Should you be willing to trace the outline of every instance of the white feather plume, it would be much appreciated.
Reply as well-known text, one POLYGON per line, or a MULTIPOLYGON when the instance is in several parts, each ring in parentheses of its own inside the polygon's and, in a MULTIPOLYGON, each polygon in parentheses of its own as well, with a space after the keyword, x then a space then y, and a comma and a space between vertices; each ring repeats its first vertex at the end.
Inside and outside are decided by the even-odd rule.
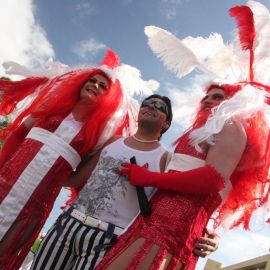
POLYGON ((217 78, 225 80, 232 81, 239 77, 246 68, 242 69, 243 63, 248 64, 248 57, 243 57, 244 53, 239 49, 241 55, 239 60, 235 55, 235 47, 230 44, 225 44, 221 35, 217 33, 212 33, 208 38, 198 37, 193 37, 189 36, 181 40, 179 39, 169 32, 163 29, 153 26, 145 26, 145 32, 148 37, 148 44, 153 51, 163 62, 166 68, 174 72, 178 77, 182 77, 193 71, 196 68, 208 74, 214 78, 217 78))
POLYGON ((180 78, 186 75, 192 71, 198 64, 198 60, 191 50, 186 47, 179 39, 169 32, 163 29, 153 26, 145 26, 145 33, 148 38, 148 43, 150 47, 153 51, 162 61, 167 68, 175 73, 180 78))
MULTIPOLYGON (((183 77, 197 68, 211 75, 216 78, 222 79, 233 82, 237 81, 246 80, 248 76, 249 64, 249 52, 242 50, 239 44, 238 36, 235 31, 232 41, 228 44, 224 44, 221 34, 213 33, 207 38, 199 37, 193 37, 189 36, 183 39, 179 39, 169 32, 155 26, 147 26, 144 31, 148 37, 148 44, 154 52, 162 61, 166 68, 176 73, 178 77, 183 77)), ((254 60, 255 80, 264 83, 269 83, 270 79, 269 72, 264 72, 270 69, 270 13, 265 6, 258 2, 251 0, 246 3, 252 10, 254 18, 256 33, 254 44, 255 62, 254 60)))
POLYGON ((142 79, 140 70, 132 66, 126 64, 122 64, 114 69, 114 71, 122 86, 127 93, 131 96, 137 95, 141 95, 145 96, 153 94, 153 91, 157 90, 159 87, 159 82, 158 82, 154 80, 150 80, 146 81, 142 79))
POLYGON ((49 59, 46 63, 44 69, 40 68, 41 69, 31 69, 20 64, 12 61, 7 61, 2 64, 5 70, 6 74, 14 75, 18 75, 26 77, 46 77, 51 78, 57 75, 59 75, 63 74, 67 72, 72 69, 70 67, 64 64, 59 62, 55 62, 54 63, 52 59, 49 59))
POLYGON ((217 33, 212 33, 208 38, 198 37, 193 37, 189 36, 181 40, 182 43, 195 54, 196 58, 200 61, 203 61, 213 54, 215 54, 217 50, 218 51, 220 47, 223 48, 225 46, 221 35, 217 33))
POLYGON ((249 53, 241 50, 240 45, 237 39, 233 42, 229 44, 225 44, 221 35, 217 33, 213 33, 207 38, 197 37, 195 38, 190 36, 181 40, 184 45, 192 51, 199 61, 197 68, 213 76, 212 77, 228 81, 234 82, 242 76, 243 81, 246 77, 249 66, 249 53))

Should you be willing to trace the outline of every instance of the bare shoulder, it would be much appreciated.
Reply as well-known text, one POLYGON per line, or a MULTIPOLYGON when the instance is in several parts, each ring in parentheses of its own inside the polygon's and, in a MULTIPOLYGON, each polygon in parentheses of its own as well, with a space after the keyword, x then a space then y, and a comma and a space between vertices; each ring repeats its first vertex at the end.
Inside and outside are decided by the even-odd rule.
POLYGON ((245 129, 243 125, 240 121, 234 120, 231 121, 226 123, 225 124, 221 132, 215 136, 215 141, 219 141, 220 140, 224 141, 225 139, 225 142, 228 141, 232 143, 237 143, 241 142, 245 144, 247 140, 247 137, 245 129))
POLYGON ((247 136, 243 125, 238 121, 231 121, 226 123, 223 128, 221 132, 214 136, 214 144, 210 146, 206 159, 206 164, 211 165, 225 178, 223 179, 229 179, 232 173, 235 169, 246 147, 247 141, 247 136))

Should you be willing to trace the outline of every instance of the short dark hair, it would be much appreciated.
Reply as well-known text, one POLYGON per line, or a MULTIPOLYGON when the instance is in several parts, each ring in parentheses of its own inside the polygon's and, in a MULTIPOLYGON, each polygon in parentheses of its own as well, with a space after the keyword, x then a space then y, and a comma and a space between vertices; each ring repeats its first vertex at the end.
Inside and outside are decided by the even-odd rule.
MULTIPOLYGON (((166 120, 171 124, 173 116, 171 103, 170 99, 166 96, 162 96, 157 94, 152 94, 154 95, 151 95, 144 99, 143 101, 148 100, 153 98, 157 98, 163 100, 165 102, 166 106, 167 106, 168 112, 166 115, 166 120)), ((164 128, 161 132, 161 135, 166 132, 169 127, 165 129, 164 128)))

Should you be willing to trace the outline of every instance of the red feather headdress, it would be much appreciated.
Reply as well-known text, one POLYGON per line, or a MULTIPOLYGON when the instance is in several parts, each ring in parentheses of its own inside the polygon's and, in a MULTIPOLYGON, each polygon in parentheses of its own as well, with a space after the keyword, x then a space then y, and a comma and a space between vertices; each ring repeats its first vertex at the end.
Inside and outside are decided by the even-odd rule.
POLYGON ((253 68, 254 58, 254 52, 253 47, 255 36, 256 36, 254 19, 252 10, 247 6, 237 6, 230 9, 230 13, 231 17, 235 17, 236 20, 238 25, 239 37, 240 42, 243 50, 249 50, 250 54, 249 76, 249 81, 253 82, 254 78, 254 72, 253 68))

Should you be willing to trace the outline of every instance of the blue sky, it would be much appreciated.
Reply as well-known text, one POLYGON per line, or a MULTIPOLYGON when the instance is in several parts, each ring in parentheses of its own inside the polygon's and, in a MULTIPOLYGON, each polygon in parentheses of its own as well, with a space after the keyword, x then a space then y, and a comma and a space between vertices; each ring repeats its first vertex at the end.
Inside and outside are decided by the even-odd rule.
MULTIPOLYGON (((164 68, 162 64, 154 55, 148 46, 143 30, 145 25, 156 25, 169 31, 181 38, 191 35, 207 37, 212 32, 221 33, 225 42, 231 38, 231 32, 235 27, 235 21, 229 17, 228 9, 236 5, 245 4, 245 1, 219 0, 109 0, 14 0, 6 1, 1 1, 0 18, 1 29, 0 62, 11 60, 30 67, 42 67, 51 56, 56 61, 72 66, 85 64, 89 65, 97 63, 102 59, 106 47, 109 47, 118 53, 124 63, 132 65, 140 69, 145 80, 154 79, 159 81, 161 85, 159 92, 163 95, 170 95, 173 101, 175 114, 175 120, 171 128, 163 138, 163 142, 170 148, 170 143, 182 133, 184 120, 181 116, 183 112, 179 108, 179 98, 183 93, 188 94, 191 76, 180 80, 164 68)), ((227 265, 268 253, 270 242, 270 229, 257 226, 254 232, 244 232, 240 229, 226 234, 222 238, 219 250, 210 257, 227 265)), ((201 260, 196 269, 202 269, 206 260, 201 260)), ((259 1, 270 8, 270 0, 259 1)), ((62 199, 62 196, 56 205, 57 210, 62 199)), ((52 215, 54 218, 59 211, 55 210, 52 215)), ((1 67, 0 73, 4 74, 1 67)))

